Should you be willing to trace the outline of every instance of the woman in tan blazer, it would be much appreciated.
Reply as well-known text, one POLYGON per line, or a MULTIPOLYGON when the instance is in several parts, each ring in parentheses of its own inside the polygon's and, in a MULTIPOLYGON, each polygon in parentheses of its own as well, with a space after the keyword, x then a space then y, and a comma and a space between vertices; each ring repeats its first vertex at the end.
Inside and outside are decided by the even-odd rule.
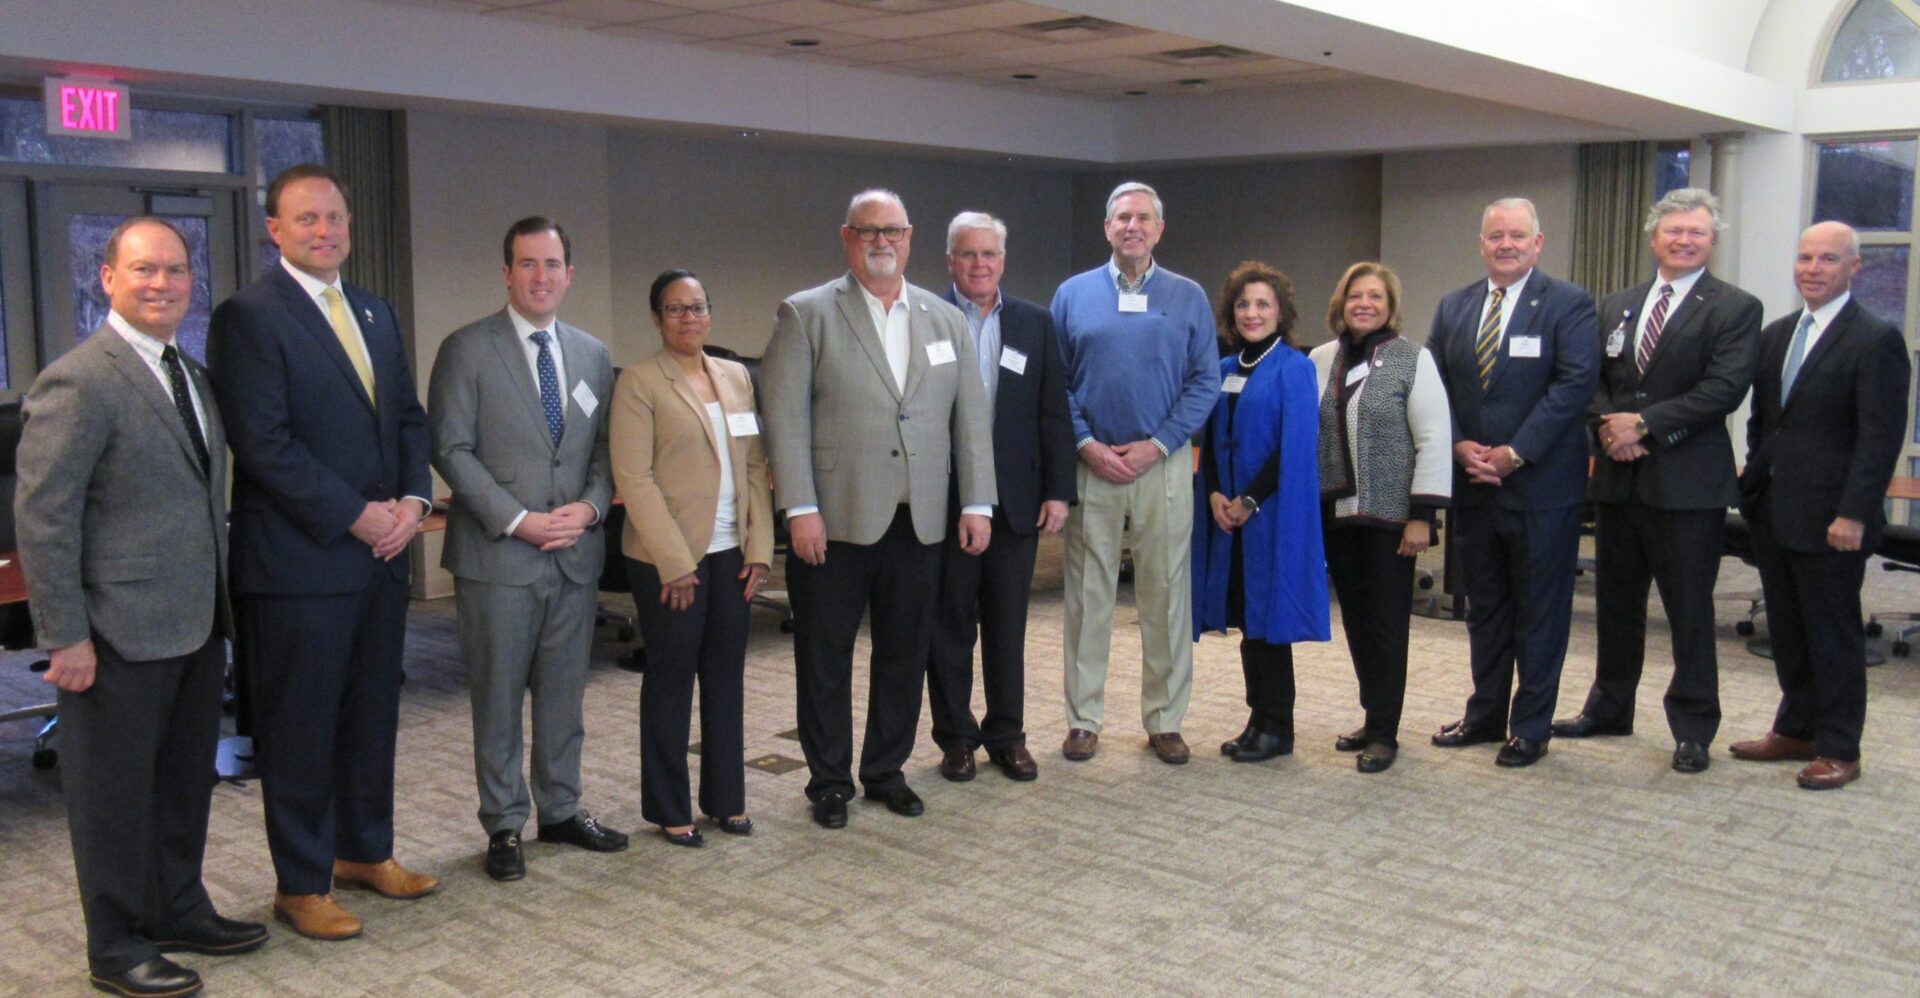
POLYGON ((704 844, 690 812, 687 754, 693 687, 697 675, 701 702, 701 811, 728 833, 747 836, 753 828, 744 801, 742 690, 749 601, 769 566, 774 541, 767 466, 748 374, 741 364, 704 355, 703 345, 711 324, 710 302, 700 281, 686 270, 660 274, 650 289, 649 303, 664 349, 623 371, 615 390, 611 423, 611 454, 615 482, 627 512, 622 544, 649 661, 641 693, 642 813, 669 841, 689 847, 704 844))

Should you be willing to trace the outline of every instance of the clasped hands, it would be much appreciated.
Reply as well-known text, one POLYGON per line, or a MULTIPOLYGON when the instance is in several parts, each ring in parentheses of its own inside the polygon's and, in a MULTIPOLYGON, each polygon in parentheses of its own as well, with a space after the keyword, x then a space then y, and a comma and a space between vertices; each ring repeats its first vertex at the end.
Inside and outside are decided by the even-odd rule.
POLYGON ((1645 435, 1638 429, 1640 418, 1639 413, 1614 413, 1603 417, 1597 431, 1600 444, 1609 458, 1615 461, 1628 462, 1647 456, 1649 452, 1643 442, 1645 435))
POLYGON ((1455 460, 1467 473, 1472 482, 1497 486, 1519 466, 1513 448, 1506 445, 1491 447, 1474 441, 1466 440, 1454 444, 1453 451, 1455 460))
POLYGON ((598 514, 592 505, 582 500, 562 506, 548 513, 529 511, 514 528, 513 536, 544 551, 554 551, 573 546, 595 522, 598 514))
POLYGON ((1149 468, 1165 456, 1151 438, 1110 446, 1093 440, 1078 449, 1079 456, 1099 478, 1115 484, 1130 484, 1149 468))
POLYGON ((383 561, 390 560, 406 548, 412 539, 425 512, 420 503, 410 498, 368 502, 349 529, 352 536, 369 546, 375 557, 383 561))

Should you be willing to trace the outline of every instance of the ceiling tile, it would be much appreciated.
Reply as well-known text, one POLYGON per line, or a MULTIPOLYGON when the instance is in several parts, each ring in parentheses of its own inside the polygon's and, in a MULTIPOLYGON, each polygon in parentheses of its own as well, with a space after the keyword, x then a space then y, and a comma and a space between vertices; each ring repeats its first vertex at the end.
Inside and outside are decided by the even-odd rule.
POLYGON ((497 5, 484 0, 386 0, 391 3, 408 6, 454 11, 478 12, 497 5))
POLYGON ((821 0, 781 0, 773 3, 763 3, 738 11, 741 15, 787 24, 806 25, 831 24, 859 19, 872 16, 859 10, 821 0))
POLYGON ((726 12, 707 12, 647 22, 651 25, 666 31, 706 39, 720 39, 779 30, 783 26, 775 22, 750 18, 726 12))
POLYGON ((900 42, 873 42, 865 45, 837 50, 835 54, 842 57, 854 59, 863 64, 882 64, 914 60, 937 58, 947 54, 936 50, 900 42))
POLYGON ((874 17, 850 22, 840 26, 845 30, 868 36, 877 39, 912 39, 926 36, 956 33, 965 30, 948 21, 937 19, 925 14, 874 17))
POLYGON ((810 55, 870 44, 872 39, 827 28, 796 26, 787 26, 774 31, 761 34, 738 36, 728 39, 732 43, 756 47, 764 50, 801 55, 810 55), (820 45, 804 48, 798 48, 787 45, 788 40, 800 38, 816 40, 820 45))
POLYGON ((949 21, 970 28, 984 29, 1056 19, 1071 15, 1059 10, 1017 0, 998 0, 989 3, 930 13, 928 16, 949 21))
POLYGON ((992 31, 970 31, 913 39, 914 44, 958 54, 980 53, 1009 50, 1023 45, 1025 41, 1014 36, 992 31))
POLYGON ((537 8, 524 7, 520 8, 499 8, 483 12, 482 16, 503 20, 508 20, 563 27, 593 27, 601 23, 589 19, 548 12, 537 8))
POLYGON ((670 0, 671 5, 700 11, 713 11, 747 7, 753 5, 767 2, 767 0, 670 0))
POLYGON ((1172 80, 1194 77, 1205 77, 1206 73, 1201 69, 1165 65, 1131 57, 1111 57, 1057 64, 1071 71, 1109 76, 1119 79, 1146 82, 1172 80))
POLYGON ((634 22, 688 14, 689 9, 645 0, 553 0, 535 7, 524 9, 585 19, 601 25, 634 22))
POLYGON ((612 25, 594 30, 601 34, 681 43, 696 42, 700 40, 696 36, 662 30, 652 22, 639 23, 612 25))

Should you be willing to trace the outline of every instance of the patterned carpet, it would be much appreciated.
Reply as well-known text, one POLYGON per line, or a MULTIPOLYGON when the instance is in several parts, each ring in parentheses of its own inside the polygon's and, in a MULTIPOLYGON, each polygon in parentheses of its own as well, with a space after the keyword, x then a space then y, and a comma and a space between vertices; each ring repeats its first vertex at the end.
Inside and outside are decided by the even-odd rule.
MULTIPOLYGON (((1245 719, 1235 639, 1209 635, 1197 645, 1193 704, 1185 727, 1195 761, 1182 769, 1157 763, 1137 729, 1138 647, 1130 603, 1119 610, 1105 737, 1093 762, 1061 760, 1059 542, 1044 544, 1029 638, 1028 718, 1041 779, 1016 785, 985 766, 972 784, 944 783, 925 731, 907 776, 927 801, 927 815, 909 820, 857 801, 847 831, 823 832, 808 822, 801 771, 748 773, 749 802, 760 831, 748 840, 713 834, 699 852, 667 845, 638 823, 637 699, 642 677, 612 667, 621 645, 604 633, 587 693, 586 805, 611 826, 636 832, 632 850, 612 857, 530 842, 527 880, 499 886, 484 878, 470 767, 470 720, 449 600, 414 604, 401 731, 398 857, 444 879, 441 893, 416 903, 345 894, 368 928, 358 941, 315 944, 278 927, 263 952, 226 960, 185 956, 217 994, 432 996, 932 991, 1036 994, 1913 994, 1920 964, 1920 869, 1913 846, 1920 809, 1920 666, 1900 658, 1873 670, 1862 782, 1822 795, 1795 789, 1792 766, 1737 763, 1723 745, 1765 731, 1778 695, 1769 663, 1748 653, 1732 630, 1745 604, 1721 602, 1724 724, 1706 775, 1675 775, 1659 703, 1668 672, 1665 628, 1656 626, 1634 737, 1557 743, 1542 764, 1519 773, 1495 769, 1492 746, 1435 750, 1424 736, 1457 716, 1468 689, 1464 625, 1417 617, 1402 756, 1389 774, 1362 777, 1331 742, 1360 718, 1342 641, 1299 648, 1298 753, 1261 765, 1229 764, 1215 750, 1245 719)), ((30 768, 31 726, 0 728, 0 994, 85 994, 83 942, 57 773, 30 768)), ((208 887, 225 914, 265 919, 272 890, 256 784, 218 788, 207 862, 208 887)), ((790 644, 771 613, 756 612, 747 675, 746 755, 796 757, 790 644)), ((1571 714, 1592 675, 1592 589, 1583 581, 1561 705, 1571 714)), ((1920 609, 1920 585, 1871 569, 1868 609, 1920 609)), ((0 657, 0 704, 46 699, 24 656, 0 657)), ((1758 588, 1751 570, 1728 561, 1721 591, 1758 588)))

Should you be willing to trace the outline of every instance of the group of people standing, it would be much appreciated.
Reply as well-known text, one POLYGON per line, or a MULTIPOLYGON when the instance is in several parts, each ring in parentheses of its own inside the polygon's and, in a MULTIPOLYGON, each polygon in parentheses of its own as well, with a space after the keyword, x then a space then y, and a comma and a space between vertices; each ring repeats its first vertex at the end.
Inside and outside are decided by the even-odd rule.
POLYGON ((1677 771, 1702 771, 1719 721, 1710 600, 1729 503, 1746 513, 1768 602, 1783 699, 1771 732, 1730 748, 1741 759, 1807 761, 1800 784, 1823 789, 1856 779, 1865 701, 1858 594, 1903 429, 1908 362, 1899 332, 1849 300, 1859 239, 1837 222, 1806 230, 1794 269, 1805 307, 1761 331, 1758 301, 1705 272, 1721 218, 1706 191, 1674 191, 1648 215, 1658 276, 1603 303, 1534 269, 1545 236, 1525 199, 1489 204, 1479 238, 1488 278, 1445 297, 1423 348, 1403 337, 1399 277, 1374 261, 1349 266, 1328 301, 1329 340, 1305 355, 1293 345, 1300 314, 1288 276, 1258 261, 1236 267, 1217 300, 1154 259, 1166 216, 1153 188, 1126 182, 1106 202, 1109 262, 1064 281, 1047 309, 1002 293, 1008 230, 990 214, 962 212, 946 231, 950 287, 940 295, 904 281, 914 231, 900 196, 877 188, 854 195, 839 233, 848 273, 781 303, 758 376, 705 350, 715 305, 696 273, 663 272, 648 291, 660 350, 617 374, 605 344, 557 317, 574 272, 566 230, 537 215, 512 224, 502 243, 506 307, 447 338, 419 403, 393 311, 340 276, 351 245, 346 185, 311 163, 274 178, 265 211, 282 262, 214 311, 204 370, 173 345, 193 287, 185 239, 163 218, 130 219, 109 238, 100 275, 113 309, 102 328, 42 372, 27 397, 16 506, 21 556, 63 721, 66 794, 94 986, 121 995, 188 995, 202 982, 167 953, 243 954, 266 941, 266 927, 218 915, 201 882, 226 639, 247 663, 278 918, 312 939, 349 939, 364 928, 333 896, 335 886, 418 899, 439 884, 395 862, 392 814, 409 544, 432 508, 430 464, 454 491, 442 563, 453 575, 472 702, 475 774, 490 878, 525 876, 524 823, 543 841, 617 853, 630 842, 581 806, 582 703, 608 519, 623 508, 622 549, 649 655, 641 697, 642 813, 670 843, 701 847, 687 762, 695 684, 701 697, 699 812, 724 834, 751 835, 742 768, 746 609, 772 565, 776 509, 786 518, 800 740, 814 821, 844 828, 856 789, 901 816, 925 810, 905 778, 926 685, 945 779, 973 780, 979 749, 1011 780, 1037 778, 1024 720, 1026 616, 1039 536, 1065 532, 1065 759, 1084 762, 1099 750, 1117 583, 1130 556, 1142 647, 1141 722, 1159 759, 1184 764, 1193 643, 1202 631, 1239 629, 1250 717, 1222 753, 1252 763, 1293 751, 1293 643, 1330 638, 1330 576, 1359 683, 1363 724, 1335 740, 1368 773, 1394 764, 1405 691, 1413 565, 1447 506, 1465 580, 1474 694, 1435 746, 1501 741, 1501 766, 1533 764, 1550 739, 1631 732, 1649 588, 1657 583, 1674 628, 1675 676, 1666 699, 1677 771), (1600 659, 1594 688, 1577 718, 1551 721, 1567 641, 1581 505, 1599 506, 1600 659), (852 663, 862 620, 871 623, 868 706, 858 765, 853 758, 852 663), (1754 385, 1745 469, 1737 477, 1725 420, 1754 385), (971 711, 976 642, 987 713, 971 711), (530 761, 520 718, 531 698, 530 761))

